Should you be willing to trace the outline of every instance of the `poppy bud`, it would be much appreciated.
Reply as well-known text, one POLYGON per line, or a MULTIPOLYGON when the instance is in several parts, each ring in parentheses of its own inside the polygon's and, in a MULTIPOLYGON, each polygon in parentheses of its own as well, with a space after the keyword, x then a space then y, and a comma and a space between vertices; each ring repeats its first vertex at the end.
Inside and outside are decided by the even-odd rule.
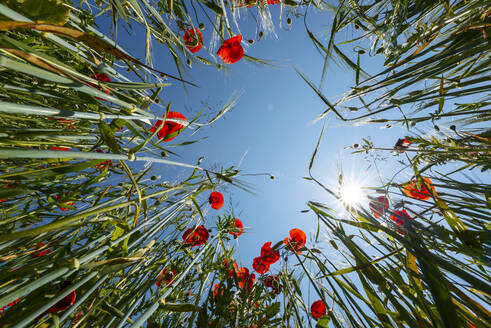
POLYGON ((275 176, 274 175, 270 175, 270 179, 273 180, 275 179, 275 176))
POLYGON ((440 131, 440 128, 436 125, 434 125, 434 129, 437 131, 440 131))
POLYGON ((189 67, 190 65, 191 67, 192 63, 191 59, 187 59, 187 60, 186 62, 189 67))
POLYGON ((249 44, 254 44, 254 40, 250 39, 248 40, 247 40, 249 44))
POLYGON ((264 34, 261 30, 258 34, 259 38, 262 38, 264 34))
POLYGON ((456 131, 456 126, 455 125, 451 125, 449 128, 454 131, 456 131))
POLYGON ((360 27, 356 24, 355 23, 354 27, 357 31, 359 28, 360 27))
POLYGON ((155 176, 151 176, 151 180, 153 181, 157 180, 157 177, 155 176))
POLYGON ((203 23, 199 23, 199 29, 204 30, 205 29, 205 25, 203 23))
POLYGON ((160 102, 160 98, 157 98, 153 101, 157 104, 161 103, 160 102))
POLYGON ((360 55, 362 55, 366 53, 364 50, 359 50, 358 53, 360 55))
POLYGON ((208 232, 212 232, 212 230, 210 229, 208 229, 208 232))
POLYGON ((353 148, 358 148, 359 146, 358 142, 357 144, 356 142, 353 146, 353 148))
POLYGON ((287 18, 287 24, 290 25, 292 24, 292 19, 291 18, 287 18))
POLYGON ((376 54, 381 54, 384 50, 384 48, 383 47, 379 48, 376 52, 376 54))

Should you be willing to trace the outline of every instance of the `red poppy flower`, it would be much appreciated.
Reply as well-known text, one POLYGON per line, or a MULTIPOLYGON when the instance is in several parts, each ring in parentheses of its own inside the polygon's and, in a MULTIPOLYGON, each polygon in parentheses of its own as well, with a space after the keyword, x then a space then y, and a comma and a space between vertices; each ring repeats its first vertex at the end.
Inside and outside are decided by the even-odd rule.
POLYGON ((227 289, 226 285, 222 285, 221 283, 216 283, 214 286, 213 297, 216 303, 220 287, 221 289, 220 297, 221 296, 223 296, 223 293, 225 289, 227 289))
POLYGON ((235 271, 237 275, 238 273, 238 266, 236 262, 234 260, 233 263, 232 268, 229 268, 231 266, 228 260, 229 259, 224 259, 222 263, 223 267, 227 269, 229 267, 228 274, 229 277, 233 277, 235 271))
MULTIPOLYGON (((64 201, 61 203, 65 204, 69 206, 73 206, 74 204, 74 202, 68 201, 64 201)), ((61 211, 66 211, 70 210, 69 208, 65 208, 60 206, 59 204, 58 207, 61 211)), ((59 200, 60 198, 59 194, 54 197, 59 200)))
POLYGON ((166 273, 167 269, 168 268, 164 268, 161 272, 156 283, 157 287, 161 287, 163 279, 164 281, 165 279, 165 283, 167 286, 171 285, 174 278, 176 274, 176 271, 174 270, 171 271, 166 273))
POLYGON ((183 235, 183 239, 185 244, 192 244, 190 245, 191 247, 200 245, 205 244, 205 243, 209 237, 209 235, 208 231, 204 226, 200 225, 195 228, 190 228, 185 231, 183 235))
POLYGON ((403 219, 410 220, 408 221, 412 220, 412 219, 405 209, 401 210, 400 210, 393 213, 390 217, 394 222, 397 226, 402 226, 403 222, 403 219))
POLYGON ((265 286, 268 287, 272 288, 275 293, 276 294, 280 294, 282 289, 282 287, 280 284, 280 280, 278 276, 279 275, 270 275, 266 277, 264 281, 265 286))
POLYGON ((236 237, 240 236, 243 232, 244 230, 242 222, 239 219, 235 218, 234 219, 235 230, 237 231, 231 232, 228 233, 232 235, 235 237, 236 237))
MULTIPOLYGON (((66 296, 54 305, 49 308, 45 313, 50 313, 54 314, 63 311, 67 309, 73 305, 76 299, 76 291, 74 290, 71 292, 66 296)), ((70 281, 65 281, 61 287, 60 289, 64 289, 68 287, 70 285, 70 281)))
POLYGON ((300 253, 302 252, 297 250, 305 246, 306 240, 306 236, 304 232, 302 230, 298 229, 291 229, 289 235, 290 233, 290 238, 286 238, 284 239, 284 243, 287 247, 288 248, 292 249, 298 254, 302 254, 300 253))
POLYGON ((324 302, 321 300, 316 300, 311 306, 311 312, 314 318, 319 318, 323 316, 327 314, 326 308, 324 302))
POLYGON ((276 4, 280 4, 280 0, 267 0, 267 2, 269 5, 276 4))
POLYGON ((250 276, 248 268, 244 267, 242 267, 238 270, 237 274, 238 282, 240 288, 244 288, 246 285, 248 286, 250 278, 250 276))
POLYGON ((53 146, 49 148, 50 150, 61 151, 68 151, 71 149, 66 147, 61 147, 53 146))
MULTIPOLYGON (((39 257, 44 255, 47 254, 51 253, 51 250, 49 249, 45 249, 43 250, 42 250, 38 253, 33 256, 35 257, 39 257)), ((46 244, 43 243, 38 243, 38 248, 40 248, 46 244)))
POLYGON ((246 5, 247 7, 251 7, 257 4, 257 0, 245 0, 246 5))
MULTIPOLYGON (((431 194, 424 183, 422 181, 420 184, 420 188, 418 189, 416 180, 412 180, 410 184, 404 185, 402 190, 404 194, 405 194, 410 197, 413 198, 421 200, 426 200, 430 198, 431 194)), ((435 189, 433 185, 431 180, 428 178, 424 177, 423 179, 431 188, 434 192, 435 189)))
POLYGON ((394 150, 400 153, 403 153, 412 143, 412 142, 404 138, 399 138, 394 147, 394 150))
POLYGON ((247 291, 250 291, 251 287, 252 288, 255 281, 255 274, 253 273, 251 273, 247 281, 247 291))
MULTIPOLYGON (((100 170, 102 170, 107 166, 112 167, 113 163, 111 160, 107 160, 95 166, 100 170)), ((98 153, 103 153, 105 152, 99 149, 94 150, 98 153)))
POLYGON ((224 41, 223 45, 219 49, 217 52, 218 57, 220 57, 224 62, 228 64, 232 64, 236 62, 242 58, 244 54, 244 50, 241 45, 242 35, 238 35, 224 41))
POLYGON ((261 274, 263 274, 269 271, 270 265, 269 263, 265 261, 262 257, 257 257, 253 259, 253 264, 252 266, 255 271, 261 274))
POLYGON ((248 292, 252 287, 254 283, 255 279, 255 273, 249 274, 249 270, 245 267, 241 267, 238 271, 237 275, 238 279, 238 283, 240 288, 246 288, 248 292))
MULTIPOLYGON (((167 113, 167 117, 163 127, 158 131, 157 135, 160 140, 164 139, 164 143, 173 140, 180 132, 183 128, 183 125, 179 123, 167 120, 168 119, 177 119, 181 120, 186 121, 186 117, 180 113, 175 111, 171 111, 167 113)), ((155 124, 150 130, 152 133, 156 131, 158 127, 162 126, 162 120, 158 120, 155 124)))
POLYGON ((373 200, 369 203, 369 207, 371 212, 375 218, 378 218, 385 213, 389 206, 389 202, 387 198, 384 196, 380 196, 373 200))
POLYGON ((261 258, 266 262, 269 264, 272 264, 278 261, 280 256, 279 251, 280 250, 273 251, 271 248, 271 241, 269 241, 264 244, 261 249, 261 258))
POLYGON ((202 47, 203 41, 203 37, 199 29, 188 29, 185 34, 183 38, 184 38, 186 48, 191 52, 194 53, 198 52, 202 47))
MULTIPOLYGON (((110 77, 103 73, 97 73, 99 74, 92 75, 91 78, 94 79, 104 82, 111 82, 111 81, 110 77)), ((104 92, 109 95, 110 93, 110 91, 106 89, 102 89, 99 85, 89 82, 87 82, 90 86, 103 91, 104 92)), ((99 100, 105 100, 99 97, 94 97, 99 100)))
POLYGON ((219 192, 213 191, 210 195, 208 200, 211 207, 216 210, 220 209, 223 205, 224 203, 224 199, 223 195, 219 192))

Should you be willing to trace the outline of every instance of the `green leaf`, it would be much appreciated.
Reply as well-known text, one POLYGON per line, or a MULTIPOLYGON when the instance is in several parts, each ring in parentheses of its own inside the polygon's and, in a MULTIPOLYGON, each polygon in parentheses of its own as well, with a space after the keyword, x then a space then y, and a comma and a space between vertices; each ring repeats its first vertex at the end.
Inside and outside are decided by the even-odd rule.
POLYGON ((201 313, 201 309, 200 307, 193 304, 187 303, 175 304, 177 303, 166 303, 160 305, 160 308, 166 311, 175 312, 196 312, 200 311, 201 313))
POLYGON ((222 8, 214 3, 215 2, 205 1, 204 3, 207 7, 213 11, 218 15, 223 16, 224 14, 222 8))
POLYGON ((63 25, 67 22, 71 8, 59 0, 7 0, 7 6, 9 7, 38 23, 42 23, 58 25, 63 25))
POLYGON ((198 314, 198 320, 197 324, 198 328, 208 328, 209 326, 208 314, 207 313, 206 308, 204 305, 200 310, 198 314))
POLYGON ((331 318, 331 312, 328 314, 323 316, 317 321, 316 328, 327 328, 331 318))
POLYGON ((266 316, 269 318, 273 317, 276 315, 280 312, 281 306, 280 302, 278 302, 271 304, 266 310, 266 316))
POLYGON ((115 138, 113 131, 109 125, 107 125, 104 121, 100 121, 98 125, 100 131, 103 138, 105 142, 114 153, 119 154, 120 152, 120 148, 115 138))

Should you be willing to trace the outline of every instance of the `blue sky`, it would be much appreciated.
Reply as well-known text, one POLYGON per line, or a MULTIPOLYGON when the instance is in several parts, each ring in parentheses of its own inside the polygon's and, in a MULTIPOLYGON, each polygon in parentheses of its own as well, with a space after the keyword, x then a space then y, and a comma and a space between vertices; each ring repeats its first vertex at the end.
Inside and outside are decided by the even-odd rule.
MULTIPOLYGON (((189 131, 180 135, 169 144, 206 137, 204 141, 175 149, 181 157, 172 159, 194 164, 199 157, 205 156, 202 166, 208 168, 214 164, 225 167, 241 164, 240 169, 245 173, 269 172, 276 177, 273 182, 266 176, 244 178, 245 182, 252 183, 256 194, 251 194, 229 187, 223 192, 227 204, 219 211, 209 210, 207 226, 214 222, 215 216, 228 213, 231 209, 229 202, 233 204, 233 212, 247 226, 247 232, 239 238, 240 262, 251 270, 253 258, 259 255, 261 246, 268 241, 276 242, 285 238, 292 227, 302 229, 308 234, 316 231, 317 221, 312 213, 301 213, 307 201, 314 200, 332 204, 332 199, 313 183, 302 179, 307 176, 309 162, 322 126, 322 122, 313 123, 314 119, 327 108, 295 71, 291 65, 295 66, 315 83, 319 83, 323 62, 323 58, 315 49, 304 28, 302 18, 293 19, 292 29, 288 31, 278 28, 280 5, 270 6, 278 39, 269 34, 245 49, 247 55, 274 61, 275 66, 271 67, 254 64, 243 59, 232 65, 224 72, 201 65, 194 65, 188 72, 186 78, 198 84, 199 88, 189 87, 186 95, 181 84, 170 80, 174 84, 162 92, 160 97, 166 102, 172 102, 171 110, 178 111, 191 119, 206 106, 204 117, 211 118, 236 90, 243 92, 235 108, 210 127, 202 129, 191 138, 189 131)), ((313 170, 316 178, 336 186, 338 169, 343 168, 345 177, 363 178, 364 183, 374 187, 380 183, 373 167, 367 171, 368 163, 361 155, 351 155, 351 150, 344 148, 357 143, 362 144, 361 139, 370 136, 375 144, 391 149, 398 137, 407 133, 401 128, 384 129, 376 125, 354 127, 344 124, 332 115, 328 119, 323 141, 313 170)), ((343 93, 349 91, 355 80, 355 73, 330 63, 322 92, 333 101, 343 93)), ((122 47, 138 58, 144 59, 145 33, 135 26, 134 32, 128 35, 120 28, 117 40, 122 47)), ((333 15, 325 13, 314 13, 309 16, 309 27, 321 41, 326 42, 333 15)), ((175 75, 177 70, 165 47, 155 42, 154 47, 153 62, 156 68, 175 75)), ((256 32, 254 21, 248 17, 240 22, 244 39, 253 39, 256 32)), ((178 176, 182 169, 165 166, 161 170, 163 176, 178 176)), ((374 72, 381 68, 382 60, 364 56, 361 61, 372 61, 374 72)), ((393 165, 392 159, 386 162, 378 161, 379 169, 386 173, 393 165)), ((212 30, 206 21, 207 25, 203 33, 205 47, 209 44, 212 30)), ((354 38, 356 31, 347 27, 344 38, 354 38)), ((107 17, 98 21, 103 29, 108 25, 107 17)), ((210 55, 203 49, 197 54, 210 60, 210 55)), ((163 113, 163 108, 154 107, 152 111, 163 113)), ((356 61, 354 52, 348 54, 356 61)))

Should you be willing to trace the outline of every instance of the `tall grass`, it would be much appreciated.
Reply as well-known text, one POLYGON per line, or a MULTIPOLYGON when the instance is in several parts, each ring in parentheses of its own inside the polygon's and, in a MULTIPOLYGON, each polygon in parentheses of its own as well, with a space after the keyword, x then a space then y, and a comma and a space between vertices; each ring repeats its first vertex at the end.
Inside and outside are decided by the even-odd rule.
MULTIPOLYGON (((489 117, 490 7, 481 1, 377 1, 373 2, 341 1, 333 10, 334 18, 328 43, 324 44, 309 32, 314 45, 325 55, 326 61, 345 64, 353 69, 356 83, 351 90, 334 102, 329 101, 318 86, 300 74, 327 106, 320 118, 333 111, 340 120, 357 124, 383 123, 400 124, 409 130, 408 147, 384 148, 378 147, 367 140, 355 153, 392 152, 401 157, 401 171, 382 178, 381 185, 363 189, 368 198, 366 203, 346 204, 341 194, 311 174, 310 179, 345 207, 349 214, 347 218, 341 217, 325 204, 311 201, 307 204, 320 223, 320 233, 324 232, 330 244, 320 252, 310 251, 306 257, 311 265, 312 283, 328 308, 327 315, 318 320, 318 326, 327 327, 330 321, 334 327, 489 327, 489 246, 490 188, 486 176, 490 160, 489 117), (369 60, 359 60, 367 56, 384 56, 386 68, 374 74, 369 60), (428 198, 406 193, 411 183, 400 172, 408 173, 416 188, 425 188, 428 198), (384 206, 375 202, 377 196, 384 196, 390 204, 381 216, 368 207, 370 201, 380 209, 384 206), (356 37, 352 40, 345 40, 343 30, 352 27, 356 37), (350 46, 355 50, 357 60, 350 59, 345 53, 350 46), (482 171, 481 180, 468 176, 471 170, 482 171), (342 324, 332 322, 334 318, 342 318, 342 324), (430 125, 434 132, 421 132, 430 125), (409 216, 401 215, 403 209, 409 216)), ((312 169, 321 138, 310 163, 312 169)))

